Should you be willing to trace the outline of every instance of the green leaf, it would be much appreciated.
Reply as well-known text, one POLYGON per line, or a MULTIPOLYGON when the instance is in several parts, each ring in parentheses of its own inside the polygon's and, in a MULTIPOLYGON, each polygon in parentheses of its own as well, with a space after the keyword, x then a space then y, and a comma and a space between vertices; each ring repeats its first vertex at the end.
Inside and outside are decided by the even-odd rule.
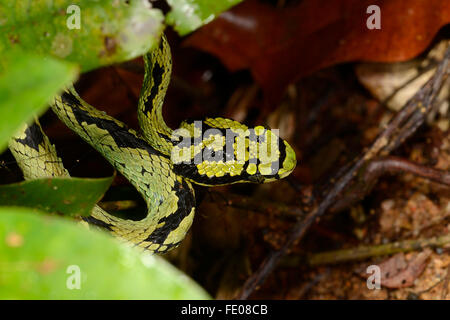
POLYGON ((86 216, 90 215, 92 208, 101 198, 111 184, 113 177, 101 178, 70 178, 66 177, 62 178, 48 178, 29 180, 17 183, 6 185, 0 185, 0 205, 13 206, 22 206, 39 209, 49 213, 60 213, 72 216, 86 216))
POLYGON ((136 251, 104 233, 93 230, 89 230, 64 219, 44 216, 35 211, 23 208, 3 207, 0 212, 0 299, 208 299, 208 294, 190 279, 161 258, 136 251), (77 282, 79 274, 81 282, 77 282))
POLYGON ((41 113, 47 108, 47 104, 57 92, 70 83, 76 78, 77 70, 75 66, 50 58, 45 58, 16 50, 12 50, 5 55, 0 60, 4 65, 4 70, 0 74, 0 153, 4 150, 10 137, 16 132, 23 123, 32 119, 34 114, 41 113))
POLYGON ((151 9, 147 1, 105 0, 83 0, 79 1, 67 0, 52 1, 44 0, 25 1, 21 0, 1 1, 0 8, 0 55, 14 47, 19 47, 28 51, 46 55, 50 55, 80 64, 83 72, 102 66, 132 59, 145 53, 158 41, 163 28, 163 16, 160 10, 151 9))
POLYGON ((185 35, 190 32, 211 21, 219 14, 234 5, 242 1, 243 0, 167 0, 172 9, 166 17, 167 24, 172 25, 177 32, 181 35, 185 35))

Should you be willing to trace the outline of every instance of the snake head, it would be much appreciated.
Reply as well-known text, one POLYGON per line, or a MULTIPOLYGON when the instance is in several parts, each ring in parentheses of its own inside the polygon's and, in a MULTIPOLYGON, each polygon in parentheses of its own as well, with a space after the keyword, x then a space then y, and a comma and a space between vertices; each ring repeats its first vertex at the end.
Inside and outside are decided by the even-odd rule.
POLYGON ((294 169, 296 165, 296 156, 292 147, 284 140, 278 137, 278 130, 267 129, 261 126, 250 128, 234 120, 221 118, 208 118, 203 121, 186 122, 182 123, 181 128, 174 131, 172 138, 173 145, 171 157, 174 172, 195 183, 208 186, 236 183, 265 183, 281 179, 289 175, 294 169))

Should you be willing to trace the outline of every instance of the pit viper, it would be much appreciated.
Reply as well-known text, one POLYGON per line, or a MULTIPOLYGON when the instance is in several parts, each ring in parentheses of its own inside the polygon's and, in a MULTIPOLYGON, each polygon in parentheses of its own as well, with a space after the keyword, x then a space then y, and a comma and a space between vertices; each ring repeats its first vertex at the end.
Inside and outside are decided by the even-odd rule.
MULTIPOLYGON (((163 118, 162 109, 171 74, 172 64, 169 44, 163 34, 159 44, 144 56, 145 74, 138 104, 138 118, 141 131, 137 132, 104 112, 96 109, 83 100, 71 85, 55 98, 50 105, 55 114, 72 130, 95 149, 136 188, 145 201, 148 209, 147 215, 140 221, 124 219, 111 215, 97 205, 93 208, 90 216, 83 219, 90 225, 95 225, 107 230, 125 241, 156 253, 163 253, 178 246, 185 236, 193 221, 195 209, 195 197, 192 183, 210 186, 244 182, 263 183, 284 178, 292 172, 296 165, 295 152, 289 144, 277 136, 273 131, 262 126, 251 128, 234 120, 222 118, 207 118, 201 121, 184 121, 176 131, 167 126, 163 118)), ((31 124, 27 124, 10 140, 9 147, 23 173, 25 179, 70 176, 36 118, 31 124)))

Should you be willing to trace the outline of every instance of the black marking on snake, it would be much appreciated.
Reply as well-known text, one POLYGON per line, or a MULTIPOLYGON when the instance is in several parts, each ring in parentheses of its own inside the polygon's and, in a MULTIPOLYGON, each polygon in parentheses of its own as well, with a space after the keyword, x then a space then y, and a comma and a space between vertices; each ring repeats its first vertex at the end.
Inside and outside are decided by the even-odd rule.
POLYGON ((143 167, 141 169, 141 174, 143 177, 145 173, 151 173, 148 171, 143 167))
POLYGON ((137 148, 145 150, 150 154, 153 154, 164 157, 168 157, 149 145, 143 140, 137 137, 133 134, 125 127, 121 127, 114 121, 109 119, 97 118, 91 115, 86 111, 78 107, 76 107, 81 105, 77 98, 73 94, 65 92, 62 96, 62 101, 72 106, 72 111, 79 124, 86 122, 86 124, 94 124, 100 128, 106 130, 120 148, 137 148))
POLYGON ((268 131, 264 131, 264 133, 258 136, 258 141, 259 143, 263 143, 266 142, 266 132, 268 131))
MULTIPOLYGON (((158 136, 163 139, 171 143, 173 142, 171 138, 166 135, 162 133, 158 133, 158 136)), ((176 142, 178 141, 173 141, 176 142)))
POLYGON ((157 63, 156 62, 153 66, 152 73, 153 85, 151 89, 150 94, 147 98, 147 101, 144 102, 144 113, 146 113, 150 112, 153 108, 153 101, 159 90, 159 86, 161 85, 162 81, 162 77, 164 73, 164 68, 162 67, 157 63))
POLYGON ((37 124, 38 123, 34 123, 32 124, 26 128, 25 133, 25 138, 21 139, 16 139, 16 141, 31 148, 37 150, 35 151, 39 151, 39 144, 41 144, 44 139, 43 133, 42 132, 40 128, 37 124))
POLYGON ((189 215, 193 207, 195 207, 195 197, 193 191, 183 179, 182 183, 175 181, 173 189, 175 192, 178 199, 177 204, 177 210, 173 213, 167 216, 160 219, 157 224, 164 222, 163 226, 153 231, 144 241, 148 241, 152 243, 163 244, 166 239, 170 233, 178 227, 185 217, 189 215))
POLYGON ((82 106, 81 102, 78 99, 75 95, 69 92, 65 91, 61 96, 61 101, 65 104, 67 104, 71 106, 82 106))
MULTIPOLYGON (((278 166, 278 167, 282 167, 285 159, 286 159, 286 146, 284 142, 279 137, 278 142, 278 149, 280 153, 279 155, 278 166)), ((272 163, 272 172, 274 172, 274 163, 272 163)), ((279 178, 279 177, 278 173, 274 175, 278 180, 279 178)))
MULTIPOLYGON (((73 93, 66 91, 61 95, 61 99, 62 103, 71 106, 72 111, 77 109, 82 106, 82 104, 79 100, 73 93)), ((81 127, 84 132, 85 132, 86 136, 91 138, 89 133, 82 125, 81 127)), ((75 125, 68 115, 67 115, 67 119, 75 126, 75 125)), ((63 109, 58 107, 58 109, 62 110, 63 109)), ((65 113, 67 114, 67 110, 65 113)))
POLYGON ((207 147, 203 149, 202 153, 203 157, 203 161, 213 162, 217 162, 221 161, 225 162, 226 161, 225 154, 223 151, 224 150, 220 150, 214 151, 211 147, 207 147))
POLYGON ((173 171, 177 174, 181 176, 185 177, 196 182, 196 183, 200 183, 208 185, 219 185, 233 183, 242 180, 248 180, 249 174, 243 170, 240 175, 232 176, 227 173, 221 177, 216 177, 214 176, 210 178, 206 175, 202 175, 198 173, 198 170, 195 164, 183 163, 173 164, 173 171))
POLYGON ((112 231, 112 228, 110 228, 114 225, 110 224, 109 224, 101 220, 95 218, 91 216, 87 217, 81 218, 88 223, 105 229, 109 231, 112 231))
POLYGON ((119 166, 123 168, 124 170, 126 167, 126 165, 118 161, 114 161, 114 165, 115 167, 119 167, 119 166))
MULTIPOLYGON (((168 251, 175 247, 180 246, 178 245, 182 242, 180 240, 179 242, 167 244, 161 245, 155 250, 153 251, 156 253, 163 253, 168 251), (163 250, 160 250, 161 246, 162 247, 164 246, 167 247, 163 250)), ((151 246, 150 244, 147 248, 150 246, 151 246)))

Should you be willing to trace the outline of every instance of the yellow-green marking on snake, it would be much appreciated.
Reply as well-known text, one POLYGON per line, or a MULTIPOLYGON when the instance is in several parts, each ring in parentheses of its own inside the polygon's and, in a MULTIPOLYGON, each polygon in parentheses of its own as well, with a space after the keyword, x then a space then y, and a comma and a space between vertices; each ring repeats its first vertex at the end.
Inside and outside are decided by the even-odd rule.
MULTIPOLYGON (((147 217, 139 221, 123 219, 109 214, 98 206, 94 207, 90 216, 85 219, 88 223, 99 226, 128 242, 157 253, 165 252, 180 244, 192 224, 195 210, 195 196, 191 183, 210 186, 244 182, 263 183, 284 178, 292 172, 296 165, 295 152, 286 141, 281 139, 270 130, 260 126, 252 129, 234 120, 221 118, 209 118, 196 122, 183 122, 175 132, 165 124, 162 114, 163 101, 169 84, 171 71, 171 57, 169 45, 163 35, 159 46, 143 56, 146 70, 138 106, 138 116, 141 132, 134 131, 121 122, 94 108, 81 99, 73 88, 69 88, 56 98, 51 106, 56 115, 72 130, 99 152, 117 170, 124 175, 143 197, 148 207, 147 217)), ((55 176, 70 176, 37 120, 30 125, 24 125, 23 130, 11 140, 9 146, 24 174, 24 179, 30 179, 55 176)))

